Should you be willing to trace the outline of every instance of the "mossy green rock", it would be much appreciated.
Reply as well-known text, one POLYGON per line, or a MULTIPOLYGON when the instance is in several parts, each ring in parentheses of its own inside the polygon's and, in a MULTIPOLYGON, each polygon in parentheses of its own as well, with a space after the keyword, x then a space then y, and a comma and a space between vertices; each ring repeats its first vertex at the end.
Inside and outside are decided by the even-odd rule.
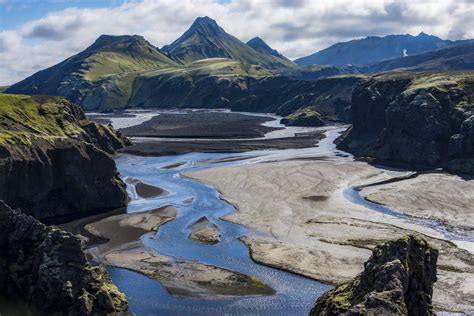
POLYGON ((353 281, 339 285, 319 298, 309 315, 434 315, 432 305, 433 284, 436 280, 436 267, 438 251, 427 243, 422 237, 415 235, 409 235, 400 239, 379 245, 373 250, 373 254, 365 264, 364 271, 356 277, 353 281))

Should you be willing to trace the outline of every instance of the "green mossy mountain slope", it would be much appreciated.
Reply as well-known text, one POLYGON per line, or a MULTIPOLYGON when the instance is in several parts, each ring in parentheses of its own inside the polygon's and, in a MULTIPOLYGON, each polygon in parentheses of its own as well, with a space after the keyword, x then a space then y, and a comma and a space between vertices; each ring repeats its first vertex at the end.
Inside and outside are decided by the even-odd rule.
POLYGON ((133 81, 139 73, 146 71, 174 67, 178 65, 140 36, 134 35, 114 36, 102 35, 90 47, 54 66, 38 72, 22 81, 9 87, 5 92, 10 93, 19 93, 33 95, 59 95, 63 96, 87 109, 99 106, 104 108, 115 107, 124 107, 127 103, 133 88, 133 81))

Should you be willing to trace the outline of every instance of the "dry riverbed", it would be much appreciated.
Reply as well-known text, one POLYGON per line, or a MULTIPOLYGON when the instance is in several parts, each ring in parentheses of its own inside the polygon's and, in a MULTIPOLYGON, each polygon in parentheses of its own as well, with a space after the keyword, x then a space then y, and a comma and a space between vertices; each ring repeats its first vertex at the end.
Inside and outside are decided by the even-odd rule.
MULTIPOLYGON (((474 304, 474 258, 468 243, 462 244, 466 249, 459 248, 452 242, 446 241, 439 232, 402 219, 369 210, 362 206, 351 203, 343 195, 343 190, 348 187, 373 183, 409 174, 379 169, 362 162, 338 161, 303 161, 299 160, 256 164, 209 169, 186 174, 187 176, 215 186, 222 194, 223 198, 236 206, 237 211, 224 219, 250 227, 252 234, 241 239, 249 246, 252 258, 261 263, 287 270, 330 283, 339 283, 350 279, 363 270, 363 264, 371 254, 371 249, 378 243, 400 237, 405 234, 415 232, 425 235, 440 251, 438 262, 438 280, 435 284, 434 303, 439 308, 460 311, 472 311, 474 304)), ((390 205, 397 211, 437 218, 453 226, 472 227, 470 216, 474 211, 472 201, 474 189, 474 181, 467 181, 455 176, 439 174, 430 174, 377 187, 369 187, 361 191, 363 195, 379 203, 390 205)))

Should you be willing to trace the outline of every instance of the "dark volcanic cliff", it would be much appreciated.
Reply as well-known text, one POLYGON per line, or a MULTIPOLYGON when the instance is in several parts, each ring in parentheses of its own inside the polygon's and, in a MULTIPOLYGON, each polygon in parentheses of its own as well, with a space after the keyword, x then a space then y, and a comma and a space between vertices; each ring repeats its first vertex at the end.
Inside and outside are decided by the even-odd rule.
POLYGON ((56 315, 106 315, 127 309, 127 298, 114 286, 104 267, 92 267, 87 261, 79 240, 70 234, 43 224, 36 219, 61 222, 62 215, 78 217, 88 213, 104 211, 124 206, 127 198, 125 186, 118 176, 114 161, 108 154, 125 145, 127 141, 114 129, 89 121, 81 109, 63 98, 0 94, 0 294, 12 301, 20 300, 41 311, 56 315), (16 208, 20 207, 27 215, 6 205, 3 201, 16 208))
POLYGON ((60 315, 106 315, 127 309, 127 299, 111 281, 104 267, 92 267, 88 262, 81 248, 81 242, 71 234, 43 224, 18 210, 12 210, 0 200, 0 295, 13 300, 21 299, 29 305, 49 314, 60 315))
POLYGON ((322 315, 326 316, 343 315, 433 315, 431 302, 433 290, 433 284, 436 280, 436 267, 438 251, 432 247, 421 237, 410 235, 403 238, 380 245, 375 248, 372 255, 365 264, 364 271, 350 282, 342 284, 320 297, 311 311, 309 315, 322 315))
POLYGON ((4 200, 10 206, 21 209, 26 213, 43 220, 57 219, 60 215, 80 216, 82 214, 104 211, 124 206, 126 202, 125 186, 119 178, 114 161, 107 153, 123 146, 125 141, 122 137, 110 128, 92 122, 86 119, 81 109, 62 98, 24 96, 1 94, 0 99, 0 200, 4 200))
POLYGON ((440 73, 414 74, 400 73, 381 75, 360 82, 354 90, 352 97, 352 105, 353 127, 340 140, 338 147, 359 156, 374 158, 376 162, 403 164, 418 167, 442 167, 454 172, 474 174, 474 72, 450 73, 440 73))

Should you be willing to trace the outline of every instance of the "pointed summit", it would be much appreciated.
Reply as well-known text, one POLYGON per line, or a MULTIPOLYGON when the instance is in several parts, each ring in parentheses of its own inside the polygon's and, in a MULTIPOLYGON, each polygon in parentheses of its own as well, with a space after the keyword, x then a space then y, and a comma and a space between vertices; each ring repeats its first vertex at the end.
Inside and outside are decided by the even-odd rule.
POLYGON ((247 42, 247 46, 248 45, 257 51, 264 54, 271 55, 277 57, 286 59, 286 57, 285 57, 276 50, 270 47, 264 40, 259 37, 255 37, 247 42))
POLYGON ((201 31, 206 33, 207 32, 211 33, 216 34, 223 32, 225 32, 217 23, 214 19, 213 19, 206 16, 204 17, 199 17, 194 21, 189 30, 190 31, 201 31))
POLYGON ((169 45, 164 46, 161 50, 165 52, 181 63, 187 63, 208 58, 228 58, 238 60, 248 64, 259 65, 266 68, 277 68, 295 65, 290 61, 275 55, 260 52, 247 45, 228 33, 218 25, 216 21, 206 16, 207 17, 198 17, 187 31, 179 38, 169 45))

